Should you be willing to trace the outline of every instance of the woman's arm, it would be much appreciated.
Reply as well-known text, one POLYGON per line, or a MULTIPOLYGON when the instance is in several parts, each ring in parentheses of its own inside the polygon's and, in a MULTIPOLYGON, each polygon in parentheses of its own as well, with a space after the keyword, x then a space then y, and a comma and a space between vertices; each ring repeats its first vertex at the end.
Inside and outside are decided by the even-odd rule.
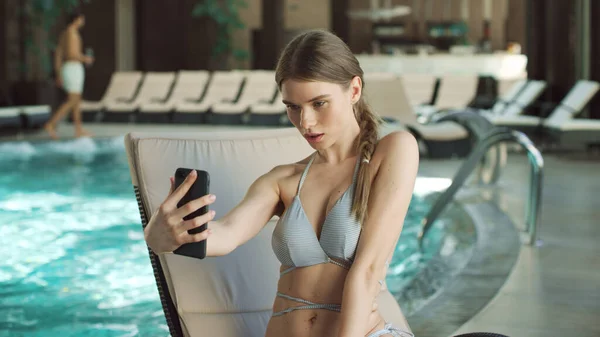
POLYGON ((373 157, 383 158, 372 184, 368 206, 368 217, 363 226, 354 262, 347 276, 344 286, 339 337, 357 336, 364 337, 369 328, 367 322, 373 304, 381 288, 379 281, 385 279, 386 261, 393 250, 402 229, 404 220, 412 195, 418 169, 419 155, 417 144, 413 136, 406 132, 395 132, 381 139, 373 157))
POLYGON ((220 219, 209 223, 209 227, 212 232, 207 242, 207 256, 219 256, 228 254, 258 234, 260 231, 275 214, 281 213, 282 209, 282 204, 280 203, 279 180, 285 173, 286 169, 282 167, 277 167, 266 174, 260 177, 251 185, 242 201, 235 207, 220 219))
POLYGON ((173 185, 174 183, 171 177, 171 191, 163 203, 156 210, 145 229, 145 240, 154 253, 159 254, 172 252, 185 243, 197 242, 208 239, 207 244, 207 256, 219 256, 228 254, 236 248, 256 235, 274 215, 279 213, 281 207, 278 183, 280 178, 290 170, 283 167, 277 167, 259 178, 252 184, 243 200, 239 204, 220 219, 216 221, 211 221, 215 215, 214 210, 190 220, 183 221, 184 217, 205 206, 212 204, 216 200, 209 195, 198 198, 178 208, 177 204, 193 184, 196 178, 194 170, 176 190, 173 185), (208 222, 208 229, 194 235, 187 232, 208 222))

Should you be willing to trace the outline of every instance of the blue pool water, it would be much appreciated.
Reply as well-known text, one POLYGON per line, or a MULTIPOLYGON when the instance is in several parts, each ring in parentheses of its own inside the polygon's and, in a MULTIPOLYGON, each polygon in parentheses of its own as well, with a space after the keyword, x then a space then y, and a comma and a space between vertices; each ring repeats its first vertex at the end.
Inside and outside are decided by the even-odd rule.
MULTIPOLYGON (((0 255, 3 259, 0 263, 0 336, 169 336, 143 237, 136 200, 131 184, 122 138, 97 140, 85 139, 41 143, 19 142, 0 143, 0 255)), ((414 195, 387 279, 390 290, 399 291, 427 263, 428 257, 419 251, 416 238, 421 221, 429 207, 423 196, 414 195)), ((433 232, 426 251, 437 252, 442 234, 433 232)))

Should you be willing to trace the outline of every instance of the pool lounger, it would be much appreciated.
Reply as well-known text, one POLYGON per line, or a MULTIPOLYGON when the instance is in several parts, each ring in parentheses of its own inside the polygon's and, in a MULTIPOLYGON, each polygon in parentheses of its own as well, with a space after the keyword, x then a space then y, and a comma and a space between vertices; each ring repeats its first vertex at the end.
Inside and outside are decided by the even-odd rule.
POLYGON ((280 92, 278 89, 276 96, 271 102, 265 103, 259 102, 251 105, 249 110, 250 116, 250 124, 254 125, 271 126, 283 125, 287 124, 291 125, 286 114, 286 108, 282 101, 282 97, 280 92))
POLYGON ((239 94, 240 89, 244 80, 245 76, 244 72, 240 71, 215 71, 212 74, 205 92, 203 96, 198 100, 187 100, 178 102, 175 107, 175 111, 173 118, 173 123, 212 123, 211 109, 213 105, 220 103, 231 103, 235 101, 239 94))
POLYGON ((416 112, 419 115, 423 114, 428 115, 438 111, 450 109, 465 109, 476 95, 477 91, 478 77, 470 75, 444 75, 439 79, 440 83, 436 96, 434 95, 432 104, 423 104, 415 106, 416 112))
POLYGON ((176 76, 175 83, 172 91, 167 100, 155 100, 142 103, 139 108, 138 121, 142 122, 159 123, 168 123, 172 121, 173 115, 177 105, 184 102, 197 100, 202 96, 206 89, 207 84, 210 78, 210 73, 205 70, 200 70, 196 71, 179 71, 176 76))
POLYGON ((22 127, 22 121, 21 112, 18 107, 0 107, 0 131, 14 131, 12 132, 19 131, 22 127))
POLYGON ((103 120, 110 122, 118 122, 122 123, 138 121, 139 122, 147 122, 153 120, 147 118, 149 114, 137 114, 138 110, 143 104, 166 100, 168 96, 175 79, 175 72, 145 72, 138 94, 131 100, 123 100, 106 103, 106 113, 103 120))
POLYGON ((215 104, 211 107, 210 124, 246 124, 249 120, 249 110, 252 105, 269 102, 273 100, 278 90, 275 81, 275 72, 263 70, 253 70, 244 72, 245 78, 239 97, 235 102, 224 102, 215 104))
POLYGON ((579 80, 571 89, 561 101, 558 105, 557 104, 546 119, 538 116, 521 115, 513 116, 502 116, 492 120, 495 125, 509 127, 526 133, 533 134, 541 132, 543 135, 547 129, 560 130, 561 125, 565 125, 574 120, 575 117, 580 114, 596 94, 600 88, 599 82, 584 80, 579 80))
POLYGON ((407 96, 402 77, 388 73, 366 73, 365 78, 365 87, 363 91, 364 98, 374 112, 378 114, 392 126, 409 130, 419 142, 421 153, 430 158, 464 157, 471 151, 473 140, 471 133, 464 126, 453 121, 446 121, 423 124, 418 121, 417 115, 413 109, 407 96))
POLYGON ((82 111, 82 120, 86 122, 103 121, 107 105, 117 102, 132 101, 135 96, 142 78, 142 72, 138 71, 117 71, 112 74, 110 81, 106 90, 100 101, 93 101, 83 100, 81 105, 82 111))
POLYGON ((51 117, 51 107, 48 105, 34 105, 32 106, 22 106, 21 111, 24 117, 25 128, 30 129, 34 129, 42 127, 51 117))
MULTIPOLYGON (((270 319, 279 276, 279 263, 272 253, 270 242, 276 219, 272 219, 258 235, 226 256, 200 260, 172 254, 156 255, 150 252, 150 257, 169 330, 173 337, 210 335, 227 337, 250 336, 264 336, 267 323, 270 319)), ((143 224, 147 224, 148 218, 156 209, 168 193, 168 184, 164 184, 165 178, 171 176, 177 167, 194 167, 212 172, 210 191, 219 196, 219 202, 210 207, 220 214, 224 214, 236 205, 243 197, 251 183, 274 166, 295 161, 314 152, 295 128, 253 130, 197 133, 130 133, 124 138, 130 166, 130 171, 143 224)), ((399 327, 408 327, 400 308, 385 286, 378 298, 379 308, 387 321, 399 327)))

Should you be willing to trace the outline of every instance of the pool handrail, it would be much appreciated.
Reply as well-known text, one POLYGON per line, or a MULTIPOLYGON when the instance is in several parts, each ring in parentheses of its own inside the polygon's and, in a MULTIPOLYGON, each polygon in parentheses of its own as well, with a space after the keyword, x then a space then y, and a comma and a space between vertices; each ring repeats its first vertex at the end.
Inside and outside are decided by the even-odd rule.
POLYGON ((531 175, 529 189, 529 195, 526 207, 525 229, 527 236, 525 243, 529 245, 542 243, 538 239, 539 222, 541 207, 542 184, 544 163, 543 158, 540 152, 529 138, 524 133, 505 127, 495 127, 483 138, 467 158, 454 177, 452 183, 440 196, 431 208, 429 212, 422 222, 423 226, 418 237, 420 247, 424 238, 433 225, 435 221, 443 211, 448 203, 451 202, 454 196, 490 148, 502 142, 511 141, 518 143, 526 150, 531 168, 531 175))

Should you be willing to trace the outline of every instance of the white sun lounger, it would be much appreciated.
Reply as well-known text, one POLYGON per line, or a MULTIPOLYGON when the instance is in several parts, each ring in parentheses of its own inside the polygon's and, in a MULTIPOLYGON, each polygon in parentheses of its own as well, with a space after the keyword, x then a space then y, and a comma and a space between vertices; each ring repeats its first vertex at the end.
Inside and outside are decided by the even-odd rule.
POLYGON ((205 91, 210 77, 209 71, 203 70, 195 71, 179 71, 176 76, 175 83, 171 92, 168 98, 163 100, 154 100, 142 103, 139 108, 138 117, 138 121, 146 121, 156 123, 165 123, 170 122, 172 114, 178 104, 190 101, 196 101, 200 99, 205 91))
POLYGON ((115 102, 125 101, 125 102, 133 100, 138 89, 142 76, 142 72, 136 71, 122 71, 113 73, 103 96, 100 101, 89 101, 83 100, 81 105, 82 113, 82 117, 84 121, 93 121, 101 119, 100 113, 104 112, 108 104, 115 102))
POLYGON ((385 73, 370 73, 365 75, 365 84, 363 92, 367 102, 375 112, 387 121, 393 123, 399 123, 399 126, 406 128, 415 135, 418 141, 424 144, 427 151, 428 156, 438 158, 457 156, 462 157, 467 155, 472 147, 472 141, 468 130, 460 124, 449 121, 426 124, 420 124, 404 89, 403 79, 393 74, 385 73))
POLYGON ((534 104, 547 87, 547 83, 545 81, 535 80, 529 80, 513 99, 496 108, 495 104, 493 109, 489 111, 481 111, 482 115, 489 119, 493 123, 495 124, 504 118, 510 118, 510 116, 515 116, 522 115, 528 108, 534 104))
POLYGON ((281 92, 278 89, 276 95, 272 102, 268 103, 256 103, 250 106, 250 123, 254 125, 281 125, 290 124, 286 112, 286 107, 284 103, 283 105, 281 92))
POLYGON ((106 113, 103 120, 114 122, 131 122, 137 111, 143 104, 158 101, 165 101, 171 90, 175 77, 175 72, 148 72, 144 74, 139 91, 133 100, 127 101, 114 101, 106 103, 106 113))
POLYGON ((466 75, 445 75, 440 79, 440 83, 437 95, 432 105, 422 105, 416 106, 416 113, 421 116, 430 116, 435 113, 444 110, 462 110, 467 108, 469 103, 473 100, 477 92, 478 79, 476 76, 466 75))
POLYGON ((599 84, 594 81, 580 80, 575 85, 552 111, 548 118, 536 116, 520 115, 506 115, 493 119, 494 124, 514 128, 527 133, 539 131, 541 128, 548 127, 554 129, 560 129, 560 125, 567 125, 576 115, 580 113, 593 97, 599 89, 599 84))
POLYGON ((9 131, 14 132, 12 131, 17 131, 21 130, 22 126, 21 110, 17 107, 0 107, 0 131, 6 132, 9 131))
POLYGON ((252 105, 262 103, 271 102, 276 94, 277 88, 275 80, 275 72, 264 70, 254 70, 245 72, 245 80, 239 98, 234 102, 224 102, 215 104, 211 107, 210 124, 241 124, 248 121, 247 114, 252 105))
POLYGON ((21 113, 24 117, 25 128, 29 129, 33 129, 38 128, 44 125, 51 117, 51 105, 31 105, 29 106, 20 106, 21 113))
POLYGON ((436 81, 436 77, 434 75, 420 74, 403 74, 401 77, 403 81, 408 99, 411 106, 415 107, 422 105, 427 105, 431 104, 433 96, 436 81))
POLYGON ((238 95, 245 76, 244 72, 240 71, 214 71, 211 76, 205 94, 199 100, 193 101, 187 100, 182 102, 178 102, 175 107, 174 122, 179 123, 201 123, 207 121, 206 115, 214 104, 225 102, 234 102, 238 95))

